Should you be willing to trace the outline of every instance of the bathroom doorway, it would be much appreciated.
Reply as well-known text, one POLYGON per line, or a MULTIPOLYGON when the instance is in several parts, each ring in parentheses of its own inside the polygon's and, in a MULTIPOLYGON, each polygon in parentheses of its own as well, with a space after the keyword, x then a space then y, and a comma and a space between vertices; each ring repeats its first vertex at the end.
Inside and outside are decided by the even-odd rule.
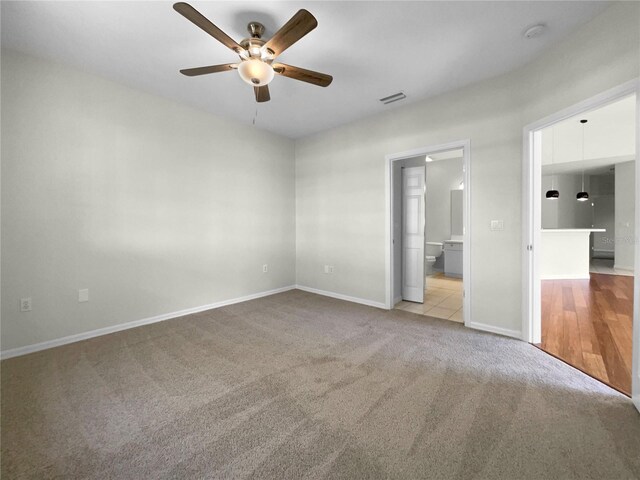
POLYGON ((388 297, 388 308, 394 308, 428 316, 468 324, 469 301, 470 245, 465 240, 469 238, 469 142, 458 142, 451 144, 388 156, 389 204, 388 297))
POLYGON ((637 191, 638 175, 636 165, 638 104, 635 83, 612 90, 525 128, 525 187, 529 189, 525 193, 525 306, 523 331, 526 339, 547 353, 621 392, 637 400, 638 354, 637 326, 634 334, 633 324, 637 319, 638 269, 636 231, 639 211, 637 191))

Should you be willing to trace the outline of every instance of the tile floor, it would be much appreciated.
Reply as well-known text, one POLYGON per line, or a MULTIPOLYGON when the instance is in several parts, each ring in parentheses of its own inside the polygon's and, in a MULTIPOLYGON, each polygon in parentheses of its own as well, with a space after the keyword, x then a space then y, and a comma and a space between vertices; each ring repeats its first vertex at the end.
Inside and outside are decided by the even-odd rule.
POLYGON ((590 266, 590 273, 597 273, 615 275, 632 276, 634 275, 633 271, 629 270, 618 269, 614 268, 614 259, 597 259, 593 258, 595 259, 591 259, 590 266))
POLYGON ((396 304, 395 308, 433 317, 451 320, 456 322, 463 323, 463 312, 462 308, 463 304, 462 296, 463 284, 462 279, 446 277, 440 272, 425 278, 425 291, 424 304, 402 301, 396 304))

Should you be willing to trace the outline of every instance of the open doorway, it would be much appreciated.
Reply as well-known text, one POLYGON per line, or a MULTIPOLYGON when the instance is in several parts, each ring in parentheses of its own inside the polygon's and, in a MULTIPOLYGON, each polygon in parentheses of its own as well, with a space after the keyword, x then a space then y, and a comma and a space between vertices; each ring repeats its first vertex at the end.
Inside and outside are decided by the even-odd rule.
POLYGON ((599 99, 594 99, 556 118, 547 120, 537 128, 524 129, 530 138, 529 217, 525 271, 529 282, 527 294, 529 310, 525 312, 525 331, 528 340, 546 352, 627 395, 632 396, 634 374, 639 366, 634 365, 633 344, 634 305, 637 301, 634 281, 637 274, 636 210, 638 202, 636 193, 637 107, 636 88, 632 85, 599 99))
POLYGON ((470 245, 466 240, 469 234, 468 222, 469 218, 468 205, 469 193, 468 142, 457 143, 389 156, 388 161, 390 213, 390 264, 389 307, 466 324, 469 298, 468 280, 470 260, 470 245))

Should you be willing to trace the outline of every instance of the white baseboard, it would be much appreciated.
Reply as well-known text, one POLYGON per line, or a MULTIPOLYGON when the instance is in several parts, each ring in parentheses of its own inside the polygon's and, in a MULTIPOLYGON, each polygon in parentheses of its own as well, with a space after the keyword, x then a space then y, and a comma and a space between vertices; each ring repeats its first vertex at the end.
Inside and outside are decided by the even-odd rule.
POLYGON ((394 298, 394 306, 398 303, 402 301, 402 296, 397 296, 399 297, 394 298))
POLYGON ((522 332, 518 330, 513 330, 475 322, 465 322, 465 326, 478 330, 494 333, 501 335, 515 338, 522 339, 522 332))
POLYGON ((541 276, 541 280, 588 280, 590 279, 590 275, 585 275, 587 276, 581 275, 544 275, 546 276, 541 276))
POLYGON ((98 329, 43 342, 22 347, 7 350, 0 352, 0 359, 5 359, 23 355, 92 338, 124 330, 180 317, 187 315, 255 299, 295 289, 296 287, 292 285, 276 289, 261 292, 197 307, 182 310, 134 321, 98 329))
POLYGON ((634 271, 634 267, 632 266, 617 265, 615 262, 613 268, 615 269, 624 270, 632 272, 634 271))
MULTIPOLYGON (((300 285, 296 285, 297 289, 312 293, 361 304, 370 306, 386 310, 388 310, 384 303, 349 296, 333 292, 325 291, 300 285)), ((518 339, 522 339, 522 332, 518 330, 514 330, 473 322, 465 322, 465 326, 479 330, 493 333, 518 339)))
POLYGON ((640 396, 636 396, 635 398, 632 398, 632 402, 633 402, 637 410, 640 412, 640 396))
POLYGON ((332 292, 317 289, 300 285, 296 285, 296 289, 316 294, 347 301, 361 304, 387 310, 387 308, 384 303, 372 301, 367 299, 363 299, 332 292))

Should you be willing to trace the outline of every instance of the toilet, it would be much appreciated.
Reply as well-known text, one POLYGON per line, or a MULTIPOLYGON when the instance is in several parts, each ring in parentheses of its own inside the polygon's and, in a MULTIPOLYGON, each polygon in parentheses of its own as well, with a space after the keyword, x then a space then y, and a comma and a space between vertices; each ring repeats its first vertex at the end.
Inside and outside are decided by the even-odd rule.
POLYGON ((435 272, 433 267, 437 260, 443 253, 443 243, 439 242, 425 242, 425 274, 429 275, 435 272))

